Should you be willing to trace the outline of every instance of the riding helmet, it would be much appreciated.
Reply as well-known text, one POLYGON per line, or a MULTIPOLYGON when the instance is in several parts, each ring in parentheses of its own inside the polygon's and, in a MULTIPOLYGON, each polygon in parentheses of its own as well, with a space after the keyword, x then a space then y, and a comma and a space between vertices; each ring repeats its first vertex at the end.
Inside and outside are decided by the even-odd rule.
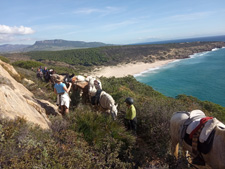
POLYGON ((133 98, 129 97, 125 99, 125 102, 130 105, 132 105, 134 102, 133 98))

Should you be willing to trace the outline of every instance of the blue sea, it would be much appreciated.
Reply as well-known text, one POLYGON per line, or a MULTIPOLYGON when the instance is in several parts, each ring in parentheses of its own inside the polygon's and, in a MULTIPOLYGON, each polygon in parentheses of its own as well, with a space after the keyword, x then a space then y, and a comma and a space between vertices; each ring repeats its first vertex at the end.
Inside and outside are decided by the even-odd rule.
POLYGON ((190 56, 190 58, 186 59, 177 60, 159 68, 151 69, 150 70, 135 76, 137 80, 146 84, 153 87, 157 91, 167 96, 171 97, 175 97, 180 94, 184 94, 186 95, 193 96, 203 101, 207 100, 221 105, 225 107, 225 48, 220 49, 214 49, 211 51, 200 53, 195 54, 190 56))

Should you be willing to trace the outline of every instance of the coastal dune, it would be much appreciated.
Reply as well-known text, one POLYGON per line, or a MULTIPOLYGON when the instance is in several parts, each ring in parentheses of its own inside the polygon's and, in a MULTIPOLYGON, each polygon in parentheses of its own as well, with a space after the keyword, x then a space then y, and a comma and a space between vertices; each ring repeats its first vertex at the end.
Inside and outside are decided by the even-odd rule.
POLYGON ((174 61, 176 59, 170 59, 168 60, 158 60, 152 63, 137 62, 125 64, 120 64, 116 66, 108 66, 97 68, 91 73, 93 77, 94 76, 101 77, 101 76, 106 77, 125 77, 125 76, 138 74, 142 72, 146 71, 153 68, 161 67, 169 63, 174 61))

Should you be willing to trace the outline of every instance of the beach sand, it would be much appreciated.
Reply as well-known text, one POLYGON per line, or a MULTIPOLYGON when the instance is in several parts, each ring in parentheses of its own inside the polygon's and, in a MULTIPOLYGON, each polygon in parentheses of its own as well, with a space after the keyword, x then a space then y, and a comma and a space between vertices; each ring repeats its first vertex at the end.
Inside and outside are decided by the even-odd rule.
POLYGON ((153 63, 147 63, 139 62, 126 64, 122 64, 115 66, 109 66, 97 68, 91 73, 92 76, 101 77, 101 76, 106 77, 126 77, 124 76, 139 74, 150 69, 163 66, 175 60, 176 59, 172 59, 170 60, 163 60, 157 61, 153 63))

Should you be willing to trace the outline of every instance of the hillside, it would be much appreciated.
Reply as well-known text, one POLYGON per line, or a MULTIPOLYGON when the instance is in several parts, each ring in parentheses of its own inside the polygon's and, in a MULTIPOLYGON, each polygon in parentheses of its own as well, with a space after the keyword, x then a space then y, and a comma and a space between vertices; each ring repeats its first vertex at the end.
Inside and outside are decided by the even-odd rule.
MULTIPOLYGON (((7 121, 4 119, 0 119, 0 134, 2 142, 0 142, 0 163, 3 168, 31 168, 35 167, 40 168, 171 168, 176 169, 187 168, 187 164, 179 161, 174 161, 170 153, 169 121, 173 112, 180 111, 190 111, 196 109, 200 109, 210 116, 216 117, 225 123, 225 108, 216 104, 205 101, 203 102, 193 97, 189 96, 181 95, 174 98, 167 97, 156 91, 151 87, 136 81, 132 76, 121 78, 101 78, 103 89, 111 95, 119 105, 118 109, 119 113, 116 121, 113 121, 110 116, 97 111, 87 104, 82 103, 75 94, 71 94, 72 103, 69 118, 63 119, 58 116, 53 117, 48 115, 48 119, 51 121, 50 130, 43 130, 40 128, 33 128, 29 126, 25 120, 19 118, 14 121, 7 121), (137 138, 126 131, 123 125, 124 113, 126 106, 123 101, 129 96, 134 98, 138 121, 137 138)), ((17 68, 20 74, 34 81, 36 78, 34 72, 25 69, 17 68)), ((29 89, 37 94, 41 94, 37 87, 29 89)), ((42 97, 53 92, 51 89, 38 96, 42 97)), ((42 84, 40 88, 44 90, 47 84, 42 84)), ((22 113, 27 114, 26 109, 22 113)), ((1 87, 5 85, 1 83, 1 87)))
POLYGON ((181 59, 186 58, 195 53, 212 50, 214 48, 220 48, 225 46, 225 42, 195 42, 191 43, 166 44, 150 45, 142 45, 120 46, 111 46, 94 48, 82 49, 71 50, 57 51, 41 51, 13 54, 4 55, 12 59, 17 59, 19 60, 23 58, 37 60, 35 61, 40 61, 44 62, 48 60, 53 61, 63 62, 71 65, 94 66, 111 65, 115 65, 123 63, 137 62, 153 62, 156 60, 177 59, 181 59))

